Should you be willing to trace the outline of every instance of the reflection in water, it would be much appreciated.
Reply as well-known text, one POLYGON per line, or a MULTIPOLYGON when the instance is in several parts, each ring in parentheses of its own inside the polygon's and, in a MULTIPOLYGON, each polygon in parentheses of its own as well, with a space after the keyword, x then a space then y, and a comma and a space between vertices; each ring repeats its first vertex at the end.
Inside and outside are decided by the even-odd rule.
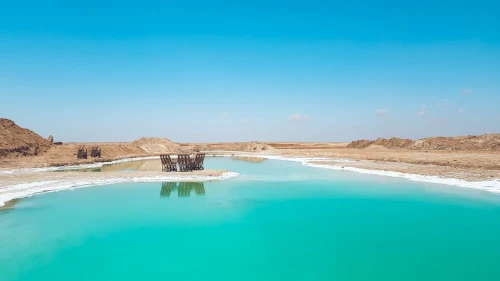
POLYGON ((151 159, 147 160, 140 160, 111 164, 106 164, 101 167, 91 168, 78 169, 74 170, 66 169, 68 170, 57 170, 56 172, 76 171, 81 172, 101 172, 134 171, 162 171, 161 166, 161 162, 156 159, 151 159))
POLYGON ((194 190, 197 196, 198 195, 205 195, 205 191, 204 184, 203 182, 179 182, 181 183, 173 182, 163 182, 160 194, 161 197, 170 197, 171 192, 177 189, 178 197, 189 197, 192 190, 194 190))
POLYGON ((260 163, 266 160, 266 158, 255 157, 239 156, 232 156, 231 159, 235 160, 239 160, 254 163, 260 163))
POLYGON ((12 200, 5 202, 4 206, 2 206, 0 207, 0 211, 4 210, 13 209, 15 204, 21 199, 12 199, 12 200))
POLYGON ((101 171, 104 172, 127 171, 162 171, 161 166, 161 161, 158 159, 153 159, 149 160, 142 160, 126 162, 113 164, 109 165, 105 165, 101 167, 101 171))

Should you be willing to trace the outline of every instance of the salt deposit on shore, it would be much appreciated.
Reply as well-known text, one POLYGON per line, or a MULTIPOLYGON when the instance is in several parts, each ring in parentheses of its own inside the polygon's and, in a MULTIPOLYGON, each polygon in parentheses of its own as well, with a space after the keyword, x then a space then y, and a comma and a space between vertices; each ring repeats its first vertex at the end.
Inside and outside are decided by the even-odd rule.
MULTIPOLYGON (((447 185, 465 188, 470 188, 482 190, 495 193, 500 193, 500 179, 482 180, 467 180, 429 175, 425 175, 386 170, 368 169, 360 168, 356 167, 360 161, 355 161, 348 159, 313 158, 295 157, 287 157, 274 155, 248 154, 237 154, 241 157, 255 157, 280 160, 301 162, 303 165, 312 167, 336 170, 341 170, 367 174, 392 177, 399 178, 403 178, 414 181, 430 183, 447 185)), ((372 162, 374 167, 381 164, 376 162, 372 162)), ((396 163, 400 166, 404 166, 406 163, 396 163)), ((231 156, 226 154, 219 154, 218 156, 231 156)), ((432 168, 427 166, 428 169, 432 168)))
POLYGON ((55 173, 53 172, 39 172, 27 173, 20 175, 0 176, 0 207, 10 200, 27 197, 42 193, 59 191, 92 186, 97 186, 130 182, 158 182, 181 181, 218 181, 236 177, 240 174, 221 170, 217 171, 205 170, 192 172, 178 173, 146 172, 116 172, 96 173, 74 172, 55 173))
MULTIPOLYGON (((0 171, 0 207, 10 200, 27 197, 40 193, 71 189, 82 187, 129 182, 191 181, 201 181, 222 180, 238 176, 238 174, 226 171, 199 171, 188 173, 177 173, 167 174, 159 172, 131 172, 87 173, 77 172, 53 173, 53 171, 72 170, 87 168, 97 168, 107 164, 114 164, 140 160, 157 159, 157 155, 150 157, 144 157, 123 159, 109 162, 103 162, 91 164, 27 169, 17 169, 0 171)), ((314 157, 290 157, 278 155, 253 154, 223 151, 208 156, 217 157, 228 157, 236 155, 240 157, 251 157, 299 162, 306 166, 336 170, 341 170, 374 175, 402 178, 415 181, 483 190, 494 193, 500 193, 500 179, 482 180, 467 180, 451 177, 447 177, 425 174, 420 174, 401 172, 405 167, 406 163, 397 163, 397 167, 393 165, 389 166, 390 170, 383 170, 383 163, 374 161, 356 161, 349 159, 337 159, 314 157), (362 168, 367 166, 372 168, 362 168)), ((425 168, 424 172, 435 171, 441 167, 429 167, 429 165, 420 165, 425 168)), ((410 166, 405 169, 418 170, 418 167, 410 166)))

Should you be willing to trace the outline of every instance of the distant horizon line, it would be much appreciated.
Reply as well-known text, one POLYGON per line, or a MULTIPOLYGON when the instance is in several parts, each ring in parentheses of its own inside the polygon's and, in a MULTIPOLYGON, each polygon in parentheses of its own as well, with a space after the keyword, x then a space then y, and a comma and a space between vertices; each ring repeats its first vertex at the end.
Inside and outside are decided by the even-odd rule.
POLYGON ((358 141, 364 140, 375 141, 379 139, 387 139, 385 140, 394 139, 409 140, 413 141, 434 138, 449 138, 472 137, 476 137, 492 135, 500 135, 500 131, 499 133, 487 133, 476 135, 466 135, 444 136, 432 136, 414 139, 410 138, 392 137, 387 138, 385 137, 369 138, 365 138, 357 139, 349 141, 294 141, 290 140, 276 141, 252 140, 248 141, 203 141, 199 142, 183 141, 175 141, 169 138, 165 137, 143 137, 130 141, 61 141, 64 143, 68 144, 75 143, 73 144, 86 143, 131 143, 139 140, 143 138, 147 138, 166 139, 175 143, 180 144, 215 144, 238 143, 249 143, 253 142, 270 144, 275 143, 312 143, 335 144, 343 144, 358 141))

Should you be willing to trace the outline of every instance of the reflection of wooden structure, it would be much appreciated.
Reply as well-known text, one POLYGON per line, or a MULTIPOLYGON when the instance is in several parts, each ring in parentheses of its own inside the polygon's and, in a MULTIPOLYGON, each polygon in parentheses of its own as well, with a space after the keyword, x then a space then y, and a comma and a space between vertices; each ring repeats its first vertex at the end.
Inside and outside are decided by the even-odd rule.
POLYGON ((99 146, 94 146, 93 148, 92 146, 91 153, 91 157, 95 157, 93 158, 99 157, 100 159, 101 155, 101 148, 97 147, 99 146))
POLYGON ((77 159, 87 159, 87 149, 83 145, 78 148, 77 157, 77 159))
POLYGON ((192 163, 190 158, 188 154, 180 154, 178 155, 178 159, 179 171, 181 172, 192 171, 192 163))
POLYGON ((176 162, 171 159, 170 155, 160 155, 160 157, 162 165, 162 172, 170 172, 177 171, 177 167, 176 162))
POLYGON ((177 189, 177 183, 175 182, 163 182, 160 194, 161 197, 169 197, 172 191, 176 189, 177 189))
POLYGON ((170 197, 171 192, 177 189, 178 195, 178 197, 189 197, 191 193, 191 191, 195 191, 196 195, 205 195, 205 191, 204 184, 203 182, 182 182, 178 183, 174 182, 163 182, 160 194, 161 197, 170 197))
POLYGON ((205 156, 205 154, 203 153, 198 153, 200 154, 196 154, 194 160, 192 162, 192 170, 202 170, 204 169, 203 164, 205 156))
POLYGON ((205 195, 205 191, 204 184, 203 182, 194 182, 196 183, 191 183, 193 184, 192 187, 194 188, 196 195, 205 195))

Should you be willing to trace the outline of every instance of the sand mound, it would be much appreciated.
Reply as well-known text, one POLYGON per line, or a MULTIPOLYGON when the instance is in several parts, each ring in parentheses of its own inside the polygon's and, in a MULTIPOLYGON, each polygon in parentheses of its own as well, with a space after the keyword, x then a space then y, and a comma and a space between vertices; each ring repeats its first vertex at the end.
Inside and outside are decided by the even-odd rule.
POLYGON ((408 139, 392 138, 388 139, 382 138, 378 138, 378 139, 374 141, 366 140, 360 140, 351 142, 347 147, 350 148, 373 148, 378 149, 382 147, 389 148, 408 148, 413 142, 412 140, 408 139))
POLYGON ((178 152, 182 151, 180 145, 168 139, 164 138, 141 138, 141 139, 134 141, 133 144, 139 147, 149 154, 158 154, 167 153, 178 152))
POLYGON ((388 148, 406 148, 412 144, 414 142, 410 139, 390 138, 391 139, 378 138, 374 143, 375 145, 379 145, 388 148))
POLYGON ((196 149, 203 151, 238 151, 255 152, 275 149, 273 147, 265 143, 257 142, 237 142, 235 143, 221 143, 211 144, 199 145, 195 145, 196 149))
POLYGON ((353 141, 347 145, 347 148, 356 148, 361 149, 366 148, 373 144, 374 142, 375 141, 365 140, 367 139, 363 139, 361 140, 353 141))
POLYGON ((249 142, 247 143, 242 143, 240 146, 240 150, 245 151, 261 151, 273 149, 273 147, 268 145, 264 143, 258 142, 249 142))
POLYGON ((500 134, 485 134, 487 135, 475 136, 461 136, 452 138, 440 137, 435 137, 423 139, 416 141, 415 142, 412 148, 415 149, 422 149, 445 150, 500 150, 500 134))
POLYGON ((51 143, 46 139, 28 129, 22 128, 17 125, 12 121, 8 119, 0 118, 0 157, 13 157, 33 155, 37 155, 46 152, 50 147, 51 143))
POLYGON ((380 138, 374 141, 366 140, 360 140, 351 142, 347 147, 350 148, 356 148, 361 149, 366 148, 370 149, 375 148, 401 149, 420 150, 500 150, 500 134, 485 134, 487 135, 475 136, 443 137, 434 137, 415 140, 395 138, 388 139, 380 138))
POLYGON ((384 149, 385 149, 385 147, 380 145, 372 144, 367 147, 366 148, 371 150, 384 149))

